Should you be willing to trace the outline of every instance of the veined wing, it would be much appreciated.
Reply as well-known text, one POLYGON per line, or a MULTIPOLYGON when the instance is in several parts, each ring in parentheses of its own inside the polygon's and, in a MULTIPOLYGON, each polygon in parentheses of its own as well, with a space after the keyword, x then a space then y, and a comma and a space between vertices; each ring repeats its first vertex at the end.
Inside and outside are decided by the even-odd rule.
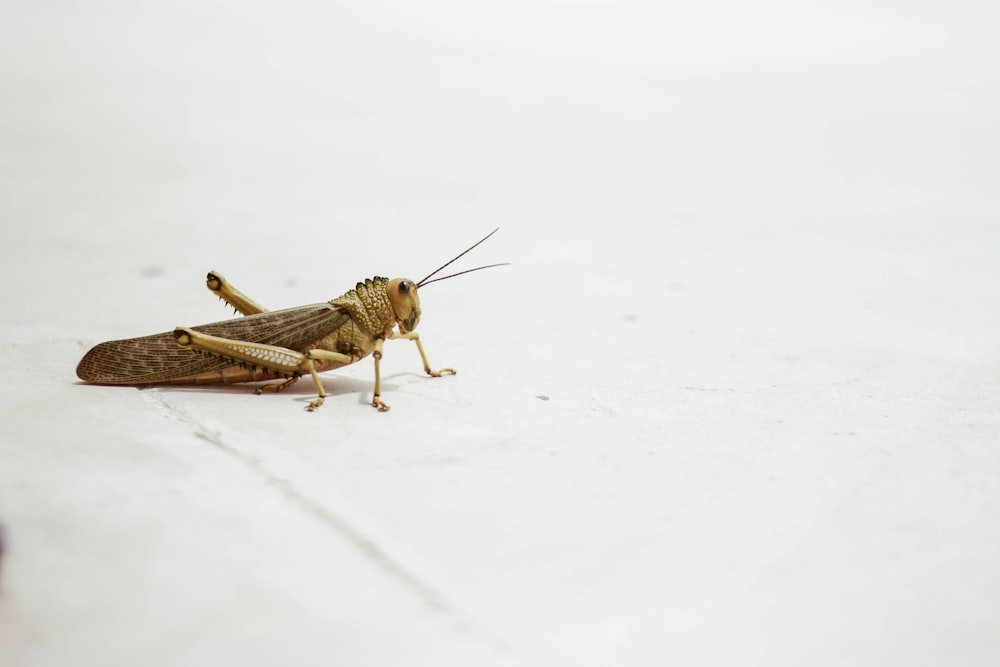
MULTIPOLYGON (((229 361, 178 347, 172 331, 143 337, 99 343, 86 354, 77 366, 77 375, 84 381, 97 384, 124 385, 157 384, 179 378, 220 370, 237 364, 229 361)), ((257 314, 193 327, 197 331, 222 338, 269 344, 304 352, 315 342, 344 324, 350 317, 349 312, 329 302, 257 314)))

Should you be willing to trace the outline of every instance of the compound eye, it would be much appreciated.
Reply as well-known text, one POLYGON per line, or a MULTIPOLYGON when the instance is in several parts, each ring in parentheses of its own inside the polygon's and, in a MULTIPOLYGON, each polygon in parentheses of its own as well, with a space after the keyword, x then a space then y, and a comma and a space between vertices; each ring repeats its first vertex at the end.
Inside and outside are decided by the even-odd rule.
POLYGON ((399 283, 398 289, 400 293, 405 294, 409 293, 411 287, 409 281, 404 280, 399 283))

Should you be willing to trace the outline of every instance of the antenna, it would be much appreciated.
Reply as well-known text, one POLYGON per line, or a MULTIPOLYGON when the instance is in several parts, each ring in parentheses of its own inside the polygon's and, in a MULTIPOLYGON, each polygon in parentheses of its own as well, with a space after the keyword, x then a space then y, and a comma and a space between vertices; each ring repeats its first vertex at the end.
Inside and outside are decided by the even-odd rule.
POLYGON ((465 274, 485 269, 510 265, 509 261, 508 262, 500 263, 482 266, 441 277, 430 280, 425 279, 418 283, 418 287, 444 280, 465 274))
POLYGON ((484 242, 499 230, 499 226, 480 240, 452 259, 441 266, 423 279, 417 283, 417 287, 467 273, 480 270, 510 264, 508 263, 495 264, 471 269, 432 280, 429 279, 460 258, 484 242))

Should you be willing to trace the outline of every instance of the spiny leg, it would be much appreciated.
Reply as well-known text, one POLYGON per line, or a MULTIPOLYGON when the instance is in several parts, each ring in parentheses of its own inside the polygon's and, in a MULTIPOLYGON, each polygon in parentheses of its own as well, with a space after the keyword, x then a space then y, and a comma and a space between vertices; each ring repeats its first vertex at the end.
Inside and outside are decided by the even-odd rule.
POLYGON ((402 339, 414 341, 416 345, 424 366, 425 373, 433 377, 440 377, 444 374, 456 375, 457 371, 451 368, 445 368, 435 371, 431 369, 428 360, 421 343, 418 333, 414 332, 402 333, 397 333, 393 331, 389 335, 389 339, 402 339))
POLYGON ((220 273, 212 271, 207 274, 206 285, 211 291, 242 315, 252 315, 267 312, 267 309, 257 303, 235 288, 220 273))
MULTIPOLYGON (((280 385, 275 385, 275 391, 280 391, 295 382, 298 376, 308 372, 313 378, 318 394, 317 399, 310 403, 306 410, 312 411, 319 407, 324 401, 326 394, 312 359, 320 359, 350 363, 355 360, 348 355, 324 350, 311 350, 306 354, 290 349, 278 346, 222 338, 209 335, 187 328, 177 328, 174 332, 176 342, 182 347, 216 355, 234 362, 264 368, 270 371, 290 376, 290 379, 280 385)), ((259 393, 265 388, 259 388, 259 393)))

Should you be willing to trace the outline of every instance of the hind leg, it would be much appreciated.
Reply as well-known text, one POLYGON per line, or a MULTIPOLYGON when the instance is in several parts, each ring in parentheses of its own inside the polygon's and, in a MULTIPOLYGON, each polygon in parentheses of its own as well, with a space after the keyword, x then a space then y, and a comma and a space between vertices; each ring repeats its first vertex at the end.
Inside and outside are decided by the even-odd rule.
POLYGON ((252 315, 267 312, 267 309, 257 303, 235 288, 220 274, 220 273, 212 271, 207 274, 206 287, 242 315, 252 315))

